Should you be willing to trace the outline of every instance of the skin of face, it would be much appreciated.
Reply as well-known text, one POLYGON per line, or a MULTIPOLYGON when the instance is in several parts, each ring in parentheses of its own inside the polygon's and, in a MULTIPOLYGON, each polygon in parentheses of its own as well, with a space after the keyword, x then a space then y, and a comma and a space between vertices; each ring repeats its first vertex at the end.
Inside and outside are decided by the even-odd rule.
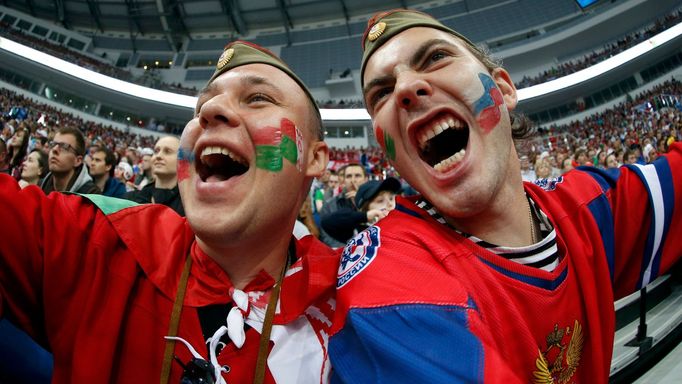
POLYGON ((142 158, 142 170, 146 171, 147 170, 151 168, 152 160, 152 156, 150 155, 144 155, 142 158))
POLYGON ((181 148, 184 160, 188 162, 188 177, 178 182, 187 218, 203 249, 230 248, 236 244, 253 243, 256 247, 271 246, 263 237, 266 232, 271 239, 278 233, 287 241, 291 230, 281 223, 294 223, 299 207, 307 195, 312 178, 322 176, 328 161, 328 149, 325 143, 317 140, 312 131, 311 107, 304 92, 293 79, 275 67, 263 64, 248 64, 230 70, 217 77, 199 96, 195 118, 188 123, 181 136, 181 148), (290 161, 284 161, 281 170, 275 172, 257 167, 256 145, 254 138, 270 127, 280 126, 284 118, 291 121, 302 133, 302 170, 290 161), (197 173, 196 165, 204 148, 211 146, 225 148, 248 164, 248 170, 243 174, 220 181, 203 181, 197 173))
POLYGON ((14 134, 12 138, 12 147, 14 147, 18 149, 22 146, 24 141, 26 138, 26 131, 22 130, 17 130, 14 134))
POLYGON ((395 208, 395 195, 392 191, 388 191, 384 190, 379 192, 369 203, 367 209, 368 211, 373 209, 384 210, 389 211, 395 208))
POLYGON ((360 185, 367 181, 367 177, 360 166, 349 166, 345 168, 344 177, 344 186, 347 191, 357 191, 360 185))
POLYGON ((327 183, 330 189, 333 189, 337 187, 339 182, 338 177, 338 175, 330 175, 327 183))
POLYGON ((25 180, 34 180, 39 178, 41 171, 39 163, 39 154, 34 152, 29 155, 24 163, 21 175, 21 178, 25 180))
POLYGON ((105 161, 106 156, 105 152, 96 152, 91 155, 91 162, 89 172, 92 177, 98 177, 108 173, 112 165, 107 165, 105 161))
POLYGON ((502 211, 504 206, 519 198, 521 182, 518 159, 512 141, 509 111, 515 108, 517 101, 515 88, 508 73, 500 68, 489 71, 455 36, 436 29, 416 27, 401 32, 378 49, 368 61, 365 72, 365 99, 376 130, 381 128, 394 139, 396 156, 392 163, 401 175, 439 209, 440 213, 453 218, 464 218, 490 211, 502 211), (418 134, 441 116, 453 116, 469 126, 469 137, 464 158, 457 166, 441 173, 420 158, 418 134), (480 74, 488 75, 494 82, 502 97, 503 104, 498 106, 500 117, 494 127, 483 128, 479 124, 476 103, 485 92, 480 74))
MULTIPOLYGON (((50 149, 49 156, 49 171, 56 173, 66 173, 81 165, 83 160, 83 156, 77 155, 72 150, 62 150, 59 146, 55 146, 50 149)), ((55 142, 71 144, 72 148, 76 148, 77 144, 76 138, 70 134, 63 134, 57 133, 53 140, 55 142)))
POLYGON ((161 177, 171 177, 177 174, 177 164, 179 144, 179 140, 174 137, 163 137, 157 141, 154 147, 154 154, 152 157, 152 171, 154 175, 161 177))
POLYGON ((618 163, 615 155, 613 154, 611 154, 607 156, 606 161, 606 166, 609 168, 616 168, 618 167, 618 163))

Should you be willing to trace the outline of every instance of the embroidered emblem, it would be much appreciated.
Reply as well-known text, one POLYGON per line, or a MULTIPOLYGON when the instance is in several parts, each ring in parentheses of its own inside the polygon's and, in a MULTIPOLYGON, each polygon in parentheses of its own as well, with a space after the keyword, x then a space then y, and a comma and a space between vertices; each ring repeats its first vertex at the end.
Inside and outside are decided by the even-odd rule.
POLYGON ((227 65, 233 56, 234 54, 234 50, 233 48, 229 48, 222 53, 218 61, 217 65, 217 69, 220 70, 226 65, 227 65))
POLYGON ((547 348, 544 352, 539 350, 539 356, 536 360, 536 366, 537 370, 533 372, 533 383, 538 384, 562 384, 567 383, 571 380, 577 369, 579 364, 583 347, 584 337, 580 323, 576 319, 573 329, 569 327, 559 329, 556 323, 554 329, 546 338, 547 348), (571 336, 567 347, 563 341, 569 334, 571 336))
POLYGON ((371 43, 372 42, 376 40, 382 35, 385 30, 387 26, 385 22, 379 22, 374 25, 373 25, 368 34, 368 39, 371 43))
POLYGON ((534 180, 534 183, 546 191, 552 191, 556 189, 557 184, 562 183, 563 181, 563 176, 558 176, 560 177, 545 179, 546 178, 534 180))
POLYGON ((340 288, 351 280, 356 276, 373 261, 380 246, 380 228, 372 226, 351 239, 345 247, 342 254, 338 275, 337 288, 340 288))

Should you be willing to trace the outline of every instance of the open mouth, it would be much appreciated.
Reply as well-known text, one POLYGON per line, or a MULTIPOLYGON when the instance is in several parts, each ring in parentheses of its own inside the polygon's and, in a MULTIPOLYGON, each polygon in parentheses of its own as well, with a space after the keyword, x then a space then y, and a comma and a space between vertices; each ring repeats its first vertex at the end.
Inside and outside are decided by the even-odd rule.
POLYGON ((453 115, 444 113, 437 116, 423 127, 420 132, 417 133, 421 159, 433 167, 436 171, 445 172, 451 169, 463 159, 465 155, 469 137, 469 127, 465 122, 453 115))
POLYGON ((200 178, 204 182, 218 182, 227 180, 232 177, 241 175, 247 172, 249 168, 248 162, 243 158, 225 148, 216 146, 212 147, 207 147, 203 149, 196 163, 196 171, 200 178))

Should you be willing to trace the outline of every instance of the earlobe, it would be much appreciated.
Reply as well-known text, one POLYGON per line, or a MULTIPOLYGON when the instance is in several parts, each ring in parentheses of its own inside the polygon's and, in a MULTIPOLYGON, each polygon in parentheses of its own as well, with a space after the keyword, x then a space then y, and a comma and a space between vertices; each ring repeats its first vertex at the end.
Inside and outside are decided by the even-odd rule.
POLYGON ((321 176, 324 172, 327 166, 329 159, 329 151, 328 147, 326 143, 322 141, 315 141, 317 142, 311 143, 305 174, 308 177, 317 177, 321 176))
POLYGON ((511 110, 515 109, 518 101, 517 98, 517 94, 515 86, 508 72, 502 68, 494 68, 492 75, 494 80, 497 86, 500 90, 503 96, 503 98, 508 109, 511 110))
POLYGON ((82 165, 83 163, 83 156, 77 156, 76 159, 76 166, 78 167, 82 165))

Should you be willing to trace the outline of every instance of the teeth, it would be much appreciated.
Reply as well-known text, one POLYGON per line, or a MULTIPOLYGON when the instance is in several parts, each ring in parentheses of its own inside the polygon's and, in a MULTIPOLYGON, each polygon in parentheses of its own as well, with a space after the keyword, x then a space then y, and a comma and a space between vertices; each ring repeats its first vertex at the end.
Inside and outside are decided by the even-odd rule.
POLYGON ((419 140, 420 149, 424 149, 427 141, 446 130, 451 128, 456 129, 460 129, 464 127, 464 122, 449 115, 447 118, 440 119, 433 122, 430 127, 422 129, 419 135, 418 142, 419 140))
POLYGON ((441 161, 434 166, 434 169, 439 172, 446 172, 451 169, 463 159, 466 153, 465 149, 463 149, 448 158, 441 161))
POLYGON ((221 154, 229 157, 234 161, 243 164, 247 164, 245 160, 241 157, 225 148, 217 146, 210 146, 203 149, 200 155, 201 161, 204 162, 206 156, 214 154, 221 154))

